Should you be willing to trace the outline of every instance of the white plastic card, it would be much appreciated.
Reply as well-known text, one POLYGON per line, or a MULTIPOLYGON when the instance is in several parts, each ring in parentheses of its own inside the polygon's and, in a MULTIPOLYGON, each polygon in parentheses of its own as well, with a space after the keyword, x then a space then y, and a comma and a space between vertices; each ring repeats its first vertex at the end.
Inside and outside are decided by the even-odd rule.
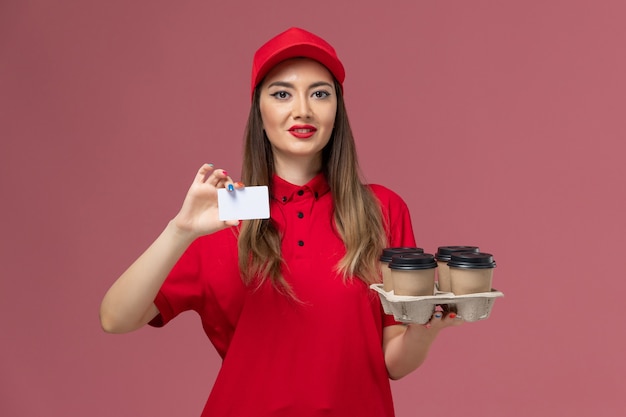
POLYGON ((219 219, 223 221, 228 220, 266 219, 270 217, 268 186, 251 186, 231 191, 224 189, 218 189, 218 197, 219 219))

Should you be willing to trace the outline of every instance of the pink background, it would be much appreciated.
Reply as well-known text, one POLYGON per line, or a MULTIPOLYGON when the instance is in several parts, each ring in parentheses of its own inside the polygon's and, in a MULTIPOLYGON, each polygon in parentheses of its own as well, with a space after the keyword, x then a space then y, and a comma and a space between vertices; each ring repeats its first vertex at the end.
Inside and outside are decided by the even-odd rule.
POLYGON ((176 212, 199 164, 210 161, 235 173, 240 171, 241 138, 249 104, 249 76, 252 53, 264 40, 294 24, 318 33, 333 43, 347 66, 347 102, 367 181, 385 184, 400 193, 410 205, 417 242, 431 252, 445 244, 475 244, 494 255, 498 264, 493 285, 504 292, 490 319, 443 331, 424 367, 393 385, 398 417, 444 413, 456 416, 622 416, 626 408, 624 385, 626 340, 622 304, 626 281, 623 271, 625 179, 626 5, 623 1, 505 1, 487 0, 387 2, 385 9, 354 2, 232 1, 4 1, 0 2, 0 183, 1 187, 0 312, 3 321, 0 346, 0 416, 196 416, 200 412, 219 366, 219 359, 191 312, 161 330, 146 328, 129 335, 106 335, 99 328, 98 307, 106 288, 157 235, 176 212))

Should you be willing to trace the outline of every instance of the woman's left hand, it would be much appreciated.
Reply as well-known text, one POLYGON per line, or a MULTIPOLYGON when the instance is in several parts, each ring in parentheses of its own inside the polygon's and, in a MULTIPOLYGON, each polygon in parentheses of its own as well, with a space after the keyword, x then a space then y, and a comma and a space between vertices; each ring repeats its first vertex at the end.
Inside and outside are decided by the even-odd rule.
POLYGON ((421 327, 427 330, 437 332, 447 327, 458 326, 465 322, 453 312, 447 312, 440 310, 436 310, 431 318, 427 323, 423 324, 411 324, 408 326, 413 326, 417 328, 421 327))

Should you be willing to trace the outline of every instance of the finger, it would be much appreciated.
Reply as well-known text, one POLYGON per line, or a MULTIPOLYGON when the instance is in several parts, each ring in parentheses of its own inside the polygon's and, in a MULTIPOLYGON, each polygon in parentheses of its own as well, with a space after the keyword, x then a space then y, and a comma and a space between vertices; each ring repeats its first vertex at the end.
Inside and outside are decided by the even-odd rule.
POLYGON ((435 326, 438 328, 440 327, 443 319, 443 313, 440 311, 436 310, 431 317, 428 323, 429 327, 431 326, 435 326))
POLYGON ((444 323, 451 325, 458 325, 463 324, 464 320, 454 312, 449 312, 444 319, 444 323))
POLYGON ((223 180, 221 182, 226 189, 230 192, 231 192, 235 190, 235 184, 232 178, 228 175, 227 171, 223 170, 222 171, 223 180))
POLYGON ((246 187, 245 186, 242 182, 238 182, 230 183, 232 182, 228 182, 226 183, 225 184, 225 188, 230 192, 234 191, 235 190, 240 190, 246 187))
POLYGON ((214 176, 215 175, 217 179, 215 186, 218 188, 224 188, 229 191, 233 191, 236 189, 241 189, 245 188, 244 183, 240 182, 234 182, 232 178, 228 174, 227 170, 221 170, 215 170, 214 176))
POLYGON ((213 169, 213 172, 206 178, 206 182, 211 184, 217 188, 225 188, 230 179, 226 170, 220 169, 213 169))
POLYGON ((206 163, 201 166, 196 175, 195 181, 198 182, 205 182, 207 178, 210 173, 214 168, 213 164, 207 163, 206 163))
POLYGON ((231 184, 228 185, 228 190, 230 191, 239 190, 243 190, 245 187, 244 183, 237 181, 239 182, 234 182, 231 188, 231 184))

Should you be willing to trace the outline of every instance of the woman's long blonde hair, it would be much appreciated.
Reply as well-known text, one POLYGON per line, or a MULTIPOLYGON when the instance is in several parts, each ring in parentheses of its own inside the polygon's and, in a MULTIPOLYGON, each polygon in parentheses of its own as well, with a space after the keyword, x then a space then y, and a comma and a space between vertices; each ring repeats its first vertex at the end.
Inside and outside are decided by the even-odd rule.
MULTIPOLYGON (((346 247, 346 253, 337 266, 337 270, 345 279, 355 276, 370 284, 380 280, 379 257, 387 241, 380 204, 369 188, 361 182, 356 149, 339 83, 335 81, 335 89, 337 96, 337 110, 333 133, 322 153, 322 169, 328 181, 334 202, 334 219, 336 228, 346 247)), ((291 296, 295 296, 282 275, 281 235, 271 219, 242 221, 238 239, 239 267, 245 284, 260 285, 269 278, 277 290, 291 296)), ((271 188, 274 171, 273 154, 270 144, 264 133, 259 103, 260 99, 259 85, 254 92, 246 130, 242 173, 241 178, 246 185, 266 185, 271 188)))

